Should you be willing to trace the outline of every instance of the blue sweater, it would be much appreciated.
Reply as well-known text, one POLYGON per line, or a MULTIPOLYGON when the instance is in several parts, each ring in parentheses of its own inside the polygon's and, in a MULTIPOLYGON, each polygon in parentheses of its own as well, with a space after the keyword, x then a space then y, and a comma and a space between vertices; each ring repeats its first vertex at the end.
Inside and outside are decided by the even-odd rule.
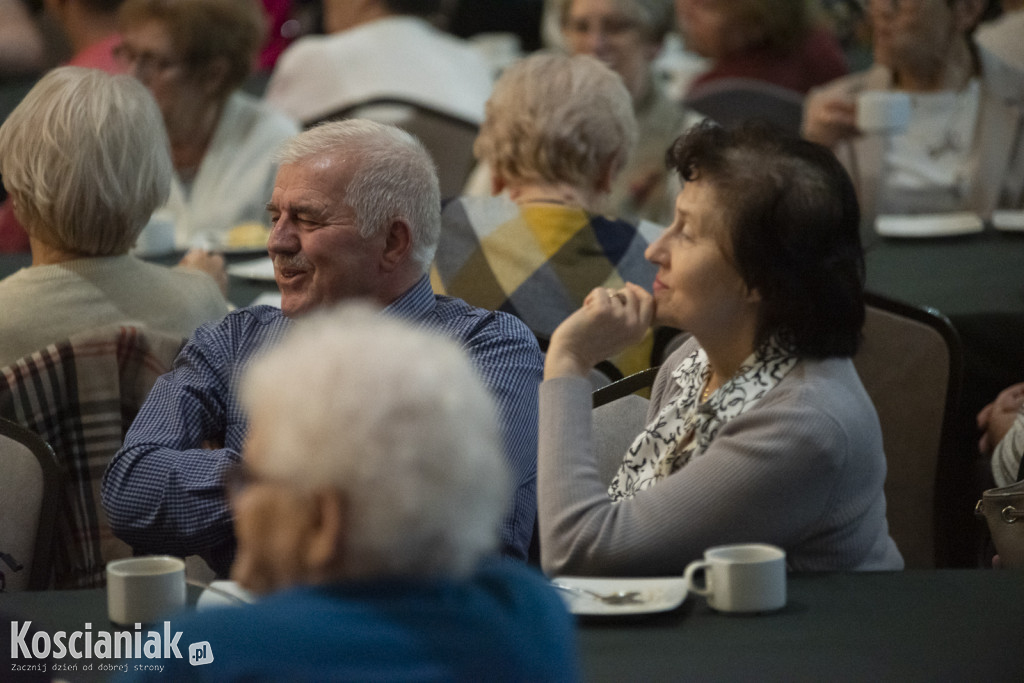
POLYGON ((171 632, 180 631, 181 659, 139 659, 128 661, 127 681, 468 681, 575 681, 579 679, 573 621, 558 596, 534 569, 509 561, 493 561, 466 580, 421 580, 392 579, 290 589, 270 596, 251 606, 214 608, 172 621, 171 632), (189 662, 188 645, 205 641, 214 661, 193 667, 189 662), (134 671, 136 665, 164 665, 163 672, 134 671))

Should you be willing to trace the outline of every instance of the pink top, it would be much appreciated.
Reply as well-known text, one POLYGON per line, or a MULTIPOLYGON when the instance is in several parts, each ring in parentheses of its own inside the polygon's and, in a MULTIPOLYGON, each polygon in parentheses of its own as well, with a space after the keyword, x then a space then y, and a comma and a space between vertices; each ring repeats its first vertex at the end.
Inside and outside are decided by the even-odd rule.
POLYGON ((716 62, 711 69, 697 77, 690 87, 722 78, 747 78, 761 80, 805 94, 813 87, 829 82, 848 73, 847 63, 842 49, 834 35, 825 27, 817 27, 810 32, 805 41, 788 54, 781 54, 767 48, 760 48, 725 58, 716 62))
POLYGON ((83 49, 73 56, 67 65, 94 68, 114 74, 126 73, 127 69, 114 58, 113 53, 114 48, 121 42, 120 34, 113 34, 106 38, 83 49))

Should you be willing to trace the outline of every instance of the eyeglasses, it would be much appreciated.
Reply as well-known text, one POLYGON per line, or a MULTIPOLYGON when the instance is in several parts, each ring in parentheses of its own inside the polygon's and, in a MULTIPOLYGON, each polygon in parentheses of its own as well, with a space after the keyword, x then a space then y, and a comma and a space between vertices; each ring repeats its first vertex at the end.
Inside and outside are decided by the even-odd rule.
POLYGON ((146 51, 137 51, 126 43, 122 43, 114 47, 112 53, 115 59, 123 66, 130 69, 136 69, 138 73, 162 74, 181 65, 183 61, 168 56, 146 51))
POLYGON ((564 26, 565 31, 571 38, 578 38, 586 36, 591 33, 601 33, 609 39, 614 39, 624 36, 629 33, 640 29, 639 23, 626 17, 618 16, 594 18, 569 18, 564 26))

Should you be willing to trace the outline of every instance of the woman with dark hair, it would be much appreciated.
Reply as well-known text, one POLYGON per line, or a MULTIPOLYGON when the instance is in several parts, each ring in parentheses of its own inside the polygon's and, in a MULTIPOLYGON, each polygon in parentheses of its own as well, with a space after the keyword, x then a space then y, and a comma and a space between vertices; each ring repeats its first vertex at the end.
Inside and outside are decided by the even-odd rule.
POLYGON ((851 181, 827 148, 750 126, 731 132, 705 123, 676 141, 668 156, 685 183, 677 199, 675 220, 645 254, 658 268, 653 297, 632 283, 620 290, 594 289, 583 305, 554 332, 547 355, 540 400, 538 487, 542 564, 549 574, 659 575, 678 574, 709 546, 734 542, 768 542, 785 548, 790 567, 797 570, 894 570, 904 563, 888 533, 883 490, 886 468, 878 418, 850 360, 857 347, 864 315, 858 209, 851 181), (692 335, 664 364, 654 385, 645 429, 637 436, 610 485, 602 484, 590 442, 591 388, 586 378, 589 367, 637 338, 653 322, 686 330, 692 335))
POLYGON ((265 205, 272 192, 277 168, 272 157, 278 146, 299 131, 296 122, 241 90, 262 44, 266 28, 260 5, 252 1, 224 0, 125 0, 118 14, 122 41, 114 53, 124 67, 145 85, 158 104, 166 126, 174 168, 169 199, 152 220, 150 231, 168 223, 173 224, 176 248, 192 246, 258 247, 265 243, 269 230, 265 205))

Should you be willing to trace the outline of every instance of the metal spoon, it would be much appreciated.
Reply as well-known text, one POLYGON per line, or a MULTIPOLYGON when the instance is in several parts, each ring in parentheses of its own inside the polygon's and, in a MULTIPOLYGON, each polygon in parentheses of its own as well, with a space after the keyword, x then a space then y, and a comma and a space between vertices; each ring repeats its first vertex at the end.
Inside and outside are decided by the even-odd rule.
POLYGON ((577 595, 588 597, 598 600, 606 604, 613 605, 640 604, 644 601, 638 597, 642 594, 638 591, 619 591, 615 593, 605 594, 600 593, 576 586, 571 586, 556 582, 551 582, 551 585, 558 589, 577 595))

